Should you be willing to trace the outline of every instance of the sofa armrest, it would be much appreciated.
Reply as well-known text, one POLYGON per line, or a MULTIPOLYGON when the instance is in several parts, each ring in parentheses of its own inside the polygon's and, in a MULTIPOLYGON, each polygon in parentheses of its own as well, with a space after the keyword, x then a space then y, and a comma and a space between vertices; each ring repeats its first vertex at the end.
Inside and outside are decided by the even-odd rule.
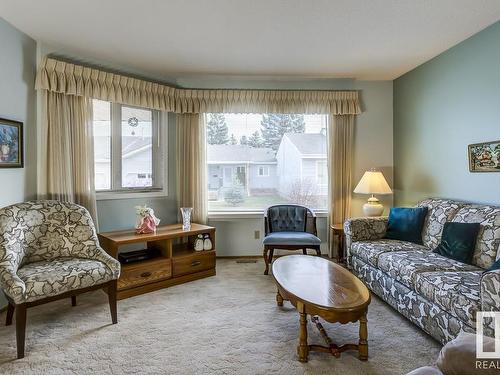
POLYGON ((366 240, 375 240, 383 238, 386 232, 388 220, 388 217, 362 217, 360 218, 352 218, 345 221, 344 226, 344 231, 346 239, 349 243, 366 240))
POLYGON ((481 278, 481 307, 482 311, 500 311, 500 269, 496 270, 484 272, 481 278))
MULTIPOLYGON (((481 311, 493 311, 500 312, 500 269, 496 270, 484 272, 481 278, 480 288, 481 302, 481 311)), ((485 331, 484 331, 487 336, 492 336, 495 331, 495 322, 493 319, 487 318, 484 323, 485 323, 485 331)))

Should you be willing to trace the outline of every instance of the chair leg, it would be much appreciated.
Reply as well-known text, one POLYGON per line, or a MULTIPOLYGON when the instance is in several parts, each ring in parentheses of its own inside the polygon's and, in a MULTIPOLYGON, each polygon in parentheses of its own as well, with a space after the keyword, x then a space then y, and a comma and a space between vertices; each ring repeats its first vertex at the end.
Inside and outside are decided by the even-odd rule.
POLYGON ((113 324, 117 324, 117 282, 118 281, 114 280, 108 283, 108 297, 111 315, 113 324))
POLYGON ((321 252, 320 247, 316 247, 315 249, 317 256, 321 256, 321 252))
POLYGON ((26 320, 26 312, 27 308, 26 304, 16 305, 16 331, 17 353, 17 358, 20 359, 24 358, 25 350, 25 342, 26 320))
POLYGON ((265 268, 264 275, 268 275, 269 268, 268 257, 268 248, 266 247, 264 247, 263 254, 263 256, 265 264, 265 268))
POLYGON ((6 326, 10 326, 12 324, 13 316, 15 309, 15 305, 10 302, 9 301, 7 309, 6 322, 6 326))
POLYGON ((269 252, 268 264, 271 265, 273 261, 274 252, 274 248, 271 248, 269 252))
POLYGON ((304 248, 302 249, 303 255, 307 255, 307 248, 304 248))
POLYGON ((77 305, 77 301, 76 296, 71 296, 71 301, 72 307, 75 307, 77 305))

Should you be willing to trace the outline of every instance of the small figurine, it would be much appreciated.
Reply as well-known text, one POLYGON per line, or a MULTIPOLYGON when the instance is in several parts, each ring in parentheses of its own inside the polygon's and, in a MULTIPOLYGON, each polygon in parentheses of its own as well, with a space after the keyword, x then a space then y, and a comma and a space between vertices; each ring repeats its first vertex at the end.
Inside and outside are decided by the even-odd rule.
POLYGON ((196 239, 194 243, 194 250, 197 251, 203 251, 204 249, 204 238, 202 234, 199 234, 196 239))
POLYGON ((204 237, 203 246, 203 250, 211 250, 213 245, 211 240, 209 234, 205 234, 204 237))
POLYGON ((156 228, 161 221, 154 215, 153 209, 148 207, 145 205, 143 206, 135 206, 136 212, 136 224, 135 228, 136 230, 136 234, 143 234, 154 233, 156 232, 156 228))

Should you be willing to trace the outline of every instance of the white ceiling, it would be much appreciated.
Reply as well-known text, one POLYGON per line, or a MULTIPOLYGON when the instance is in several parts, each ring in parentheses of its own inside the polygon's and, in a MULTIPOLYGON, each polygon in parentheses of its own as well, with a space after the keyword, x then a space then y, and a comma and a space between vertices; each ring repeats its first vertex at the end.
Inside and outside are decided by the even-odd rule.
POLYGON ((113 0, 43 0, 0 0, 0 16, 35 39, 77 56, 117 64, 161 77, 175 75, 229 75, 310 77, 345 77, 361 79, 394 79, 500 19, 500 0, 494 0, 113 0))

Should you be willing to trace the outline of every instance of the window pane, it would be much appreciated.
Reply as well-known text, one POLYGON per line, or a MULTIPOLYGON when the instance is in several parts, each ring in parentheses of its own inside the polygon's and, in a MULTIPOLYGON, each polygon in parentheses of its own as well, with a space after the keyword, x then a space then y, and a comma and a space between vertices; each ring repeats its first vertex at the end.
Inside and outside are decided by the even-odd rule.
POLYGON ((246 210, 261 210, 273 204, 284 203, 296 203, 319 209, 327 209, 328 175, 326 157, 327 144, 326 139, 327 115, 277 114, 207 114, 206 120, 207 134, 207 154, 209 211, 246 210))
POLYGON ((107 190, 111 189, 111 116, 110 103, 108 102, 97 100, 93 100, 93 120, 94 142, 95 177, 95 190, 107 190))
POLYGON ((122 147, 122 187, 126 188, 153 187, 153 180, 152 176, 153 170, 153 157, 152 144, 153 130, 152 111, 148 110, 130 107, 122 106, 121 115, 122 147))

